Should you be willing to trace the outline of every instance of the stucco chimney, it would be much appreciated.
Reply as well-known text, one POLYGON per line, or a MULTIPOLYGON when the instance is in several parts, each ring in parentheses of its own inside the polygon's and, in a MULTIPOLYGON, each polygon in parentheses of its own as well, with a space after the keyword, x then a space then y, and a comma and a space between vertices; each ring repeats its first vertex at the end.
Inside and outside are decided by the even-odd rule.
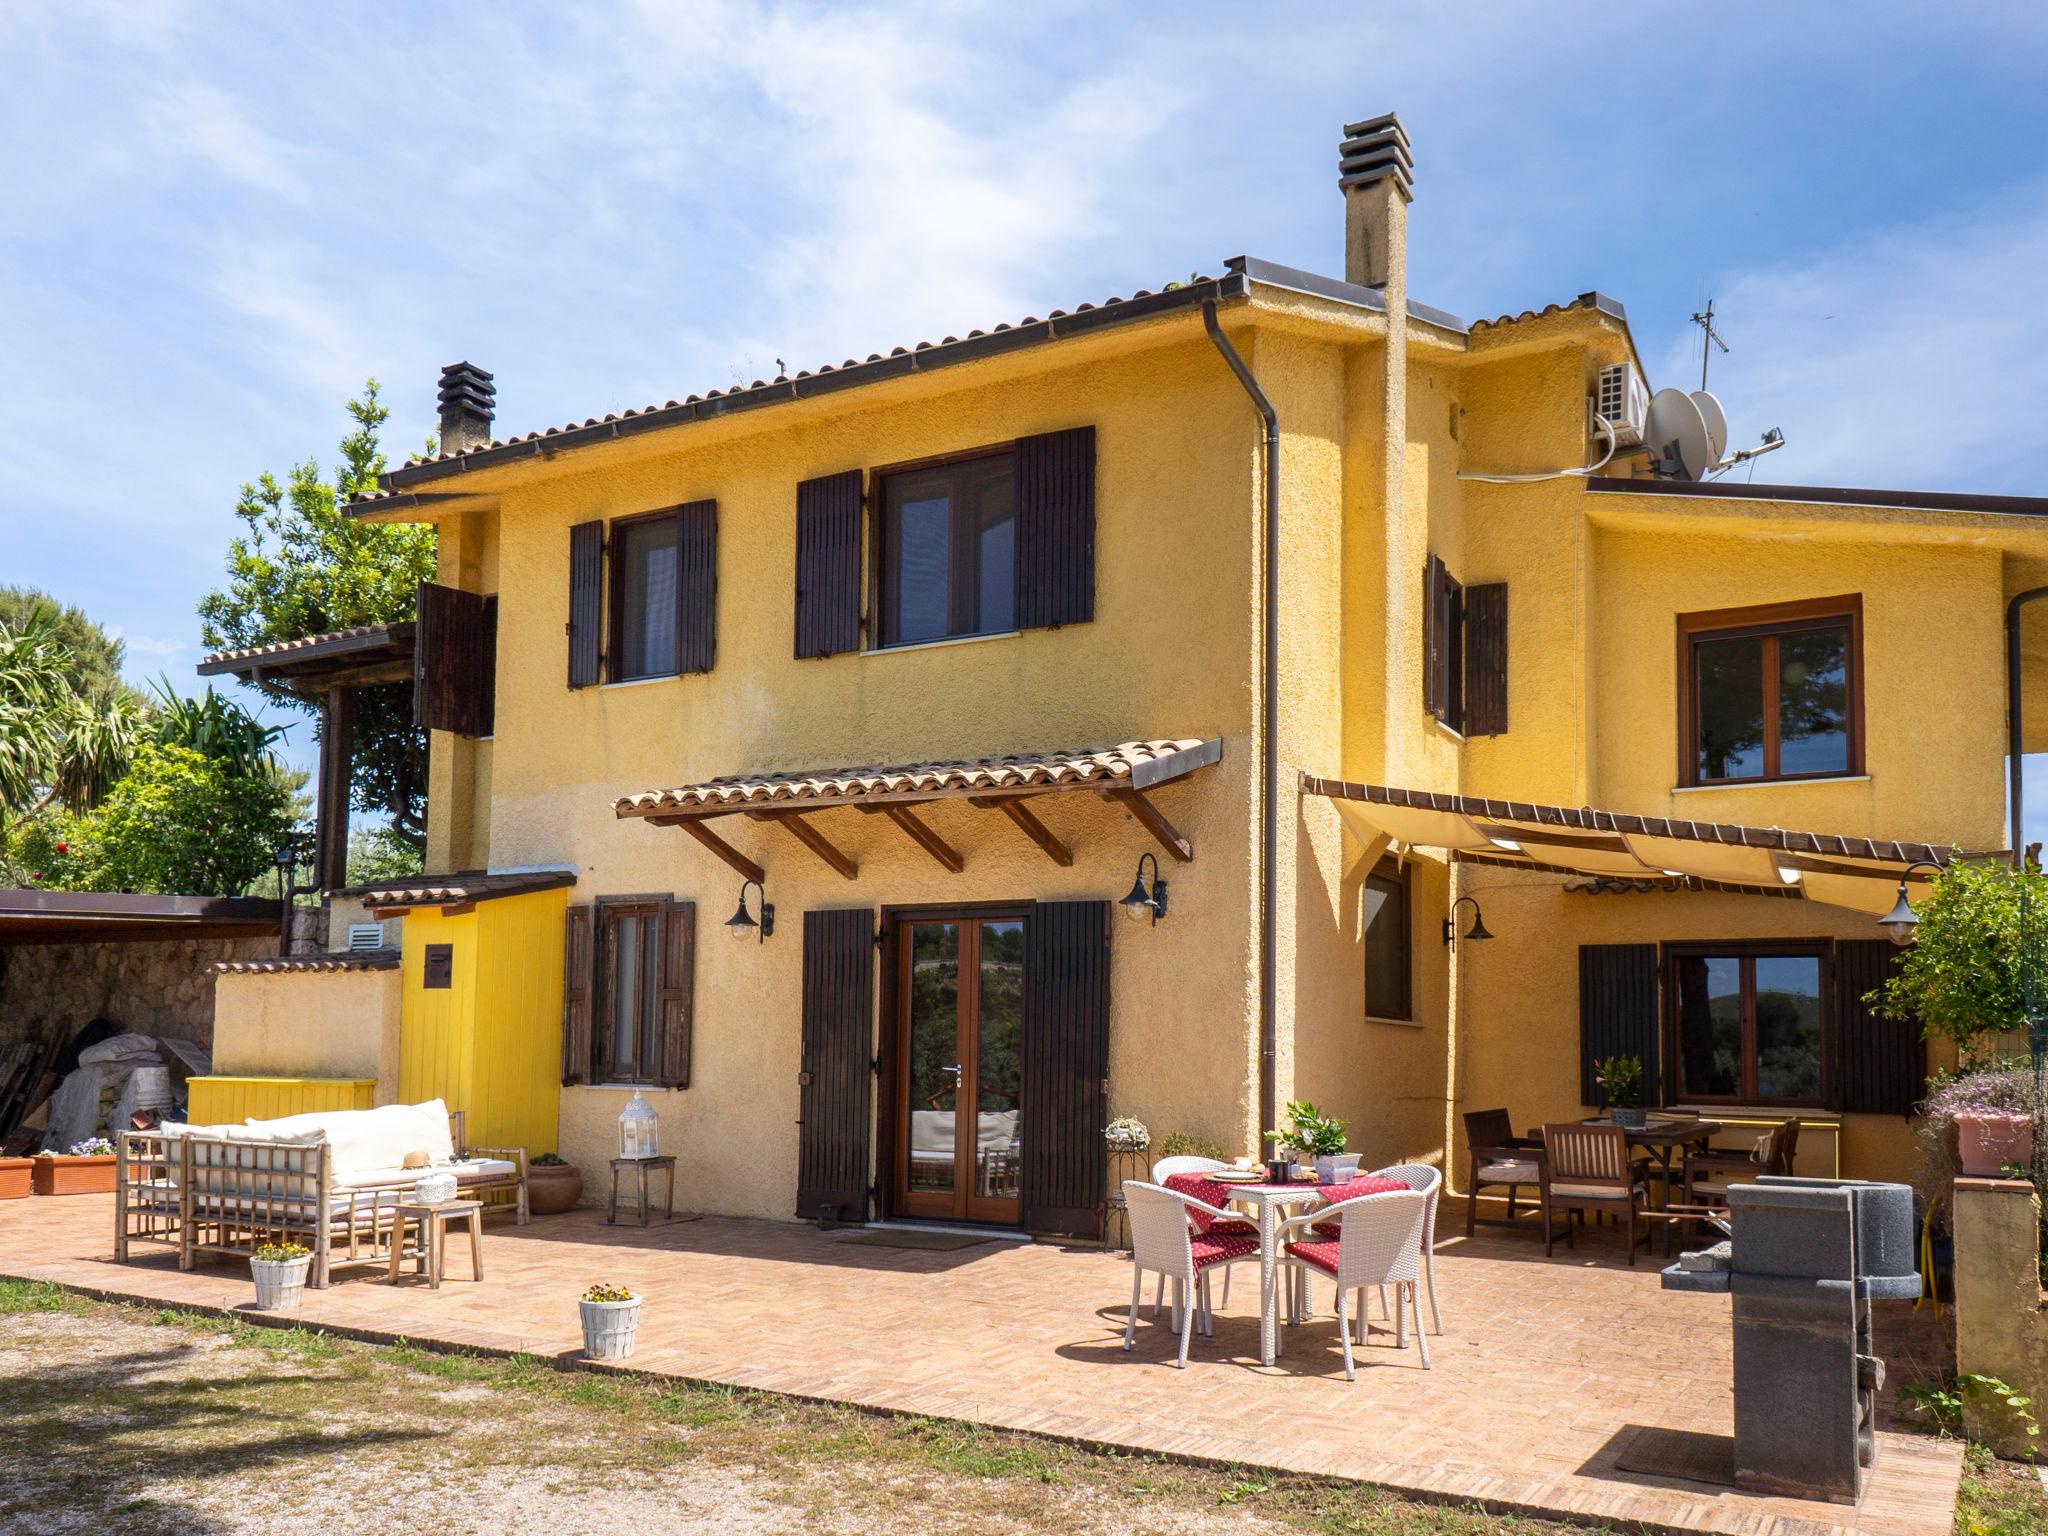
POLYGON ((1378 288, 1398 287, 1405 297, 1406 207, 1412 196, 1413 166, 1410 142, 1395 112, 1346 125, 1340 148, 1340 187, 1346 199, 1346 281, 1378 288))
POLYGON ((495 394, 493 375, 465 361, 444 367, 440 376, 439 395, 439 448, 444 453, 462 452, 487 444, 491 439, 495 394))

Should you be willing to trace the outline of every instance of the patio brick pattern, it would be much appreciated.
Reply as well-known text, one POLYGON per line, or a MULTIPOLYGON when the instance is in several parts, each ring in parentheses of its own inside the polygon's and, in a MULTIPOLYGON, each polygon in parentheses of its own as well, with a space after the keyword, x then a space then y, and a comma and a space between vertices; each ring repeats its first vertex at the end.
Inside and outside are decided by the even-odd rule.
MULTIPOLYGON (((1597 1228, 1547 1262, 1532 1230, 1442 1239, 1437 1266, 1445 1324, 1428 1373, 1377 1324, 1353 1385, 1344 1382, 1334 1324, 1325 1315, 1294 1335, 1278 1367, 1257 1368, 1256 1287, 1241 1287, 1179 1373, 1167 1327, 1143 1316, 1131 1355, 1119 1348, 1130 1274, 1120 1253, 998 1242, 946 1253, 859 1245, 799 1225, 718 1218, 619 1228, 584 1210, 486 1231, 485 1282, 397 1290, 360 1270, 305 1298, 301 1321, 366 1336, 574 1359, 579 1345, 575 1294, 599 1278, 646 1294, 634 1369, 1163 1453, 1357 1479, 1420 1495, 1667 1529, 1763 1536, 1922 1536, 1951 1529, 1962 1461, 1958 1443, 1886 1429, 1873 1488, 1859 1508, 1774 1498, 1618 1472, 1614 1465, 1640 1427, 1727 1434, 1731 1429, 1728 1299, 1661 1291, 1653 1268, 1624 1268, 1618 1233, 1597 1228)), ((168 1255, 120 1267, 111 1263, 111 1198, 71 1197, 0 1205, 0 1273, 159 1303, 246 1308, 252 1294, 244 1269, 225 1263, 182 1274, 168 1255)), ((1881 1303, 1880 1343, 1894 1384, 1936 1374, 1948 1361, 1930 1312, 1881 1303)))

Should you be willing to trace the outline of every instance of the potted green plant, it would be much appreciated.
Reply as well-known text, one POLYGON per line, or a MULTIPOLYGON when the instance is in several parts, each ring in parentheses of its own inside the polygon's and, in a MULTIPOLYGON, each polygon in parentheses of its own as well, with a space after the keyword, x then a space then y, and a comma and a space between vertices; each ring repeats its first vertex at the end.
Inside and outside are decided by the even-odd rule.
POLYGON ((601 1282, 589 1286, 579 1299, 585 1354, 592 1359, 618 1360, 633 1354, 641 1297, 627 1289, 601 1282))
POLYGON ((113 1144, 105 1138, 94 1137, 73 1144, 66 1155, 44 1150, 33 1157, 32 1185, 35 1194, 45 1196, 113 1193, 117 1167, 113 1144))
POLYGON ((534 1215, 559 1214, 573 1209, 579 1202, 583 1189, 583 1179, 580 1169, 552 1151, 529 1160, 527 1173, 529 1210, 534 1215))
POLYGON ((1640 1058, 1633 1056, 1611 1056, 1595 1062, 1594 1074, 1611 1118, 1616 1125, 1629 1129, 1644 1129, 1646 1116, 1642 1107, 1643 1067, 1640 1058))
POLYGON ((301 1303, 310 1267, 311 1251, 293 1240, 259 1245, 251 1257, 250 1265, 255 1291, 255 1305, 259 1310, 280 1311, 296 1309, 301 1303))
POLYGON ((1285 1131, 1270 1131, 1265 1133, 1280 1146, 1294 1151, 1314 1166, 1319 1182, 1327 1186, 1345 1182, 1358 1165, 1359 1157, 1344 1155, 1346 1135, 1345 1123, 1335 1117, 1323 1115, 1312 1102, 1292 1101, 1285 1108, 1291 1128, 1285 1131))

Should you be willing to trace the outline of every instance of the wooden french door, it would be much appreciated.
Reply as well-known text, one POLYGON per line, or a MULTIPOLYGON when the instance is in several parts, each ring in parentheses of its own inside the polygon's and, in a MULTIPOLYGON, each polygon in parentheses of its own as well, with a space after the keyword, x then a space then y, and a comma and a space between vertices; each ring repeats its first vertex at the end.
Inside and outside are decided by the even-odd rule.
POLYGON ((1020 1223, 1021 1118, 1026 913, 921 916, 901 919, 897 928, 894 1038, 894 1209, 899 1215, 1014 1225, 1020 1223))

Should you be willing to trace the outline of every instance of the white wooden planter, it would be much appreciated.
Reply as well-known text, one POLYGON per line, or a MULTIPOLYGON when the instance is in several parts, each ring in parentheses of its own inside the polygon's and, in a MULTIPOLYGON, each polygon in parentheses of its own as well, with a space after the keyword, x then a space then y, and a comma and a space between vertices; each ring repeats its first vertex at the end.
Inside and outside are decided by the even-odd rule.
POLYGON ((633 1353, 642 1298, 636 1296, 625 1301, 605 1302, 579 1301, 585 1352, 589 1358, 604 1360, 625 1359, 633 1353))
POLYGON ((300 1306, 311 1262, 311 1255, 295 1259, 285 1260, 251 1259, 250 1264, 255 1290, 255 1305, 259 1310, 278 1311, 295 1310, 300 1306))

